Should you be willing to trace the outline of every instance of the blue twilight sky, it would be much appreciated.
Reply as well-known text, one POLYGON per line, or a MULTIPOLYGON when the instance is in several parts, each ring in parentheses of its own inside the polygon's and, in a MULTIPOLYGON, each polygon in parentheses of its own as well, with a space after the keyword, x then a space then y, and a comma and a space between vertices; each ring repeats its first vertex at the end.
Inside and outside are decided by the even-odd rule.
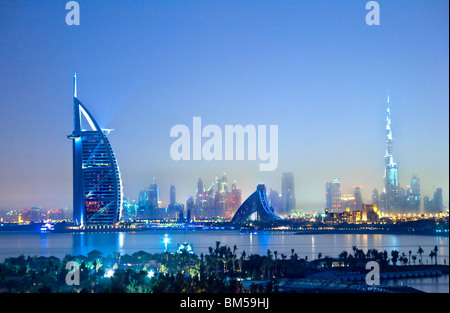
POLYGON ((201 176, 206 186, 225 171, 229 182, 236 180, 246 198, 260 182, 281 192, 281 176, 286 170, 294 173, 298 209, 321 211, 325 204, 325 182, 338 176, 344 193, 352 193, 352 186, 362 186, 364 200, 369 200, 373 187, 382 190, 384 165, 386 96, 390 90, 394 139, 394 156, 399 165, 400 184, 408 185, 413 174, 421 177, 422 195, 432 195, 433 187, 442 187, 446 202, 449 194, 449 7, 448 0, 379 1, 381 26, 368 26, 365 22, 367 1, 357 0, 242 0, 114 1, 80 0, 80 26, 68 26, 65 22, 67 1, 43 0, 39 1, 1 0, 0 5, 0 208, 25 208, 35 205, 51 208, 72 207, 72 144, 66 136, 73 130, 72 89, 72 74, 78 74, 78 97, 88 108, 102 127, 115 129, 109 137, 121 170, 125 195, 134 200, 156 177, 163 203, 168 203, 170 183, 176 185, 178 202, 195 193, 197 179, 201 176), (203 125, 214 124, 223 128, 227 124, 279 125, 279 162, 276 172, 259 172, 258 161, 172 161, 169 150, 174 139, 169 136, 172 125, 185 124, 192 130, 192 116, 201 116, 203 125))

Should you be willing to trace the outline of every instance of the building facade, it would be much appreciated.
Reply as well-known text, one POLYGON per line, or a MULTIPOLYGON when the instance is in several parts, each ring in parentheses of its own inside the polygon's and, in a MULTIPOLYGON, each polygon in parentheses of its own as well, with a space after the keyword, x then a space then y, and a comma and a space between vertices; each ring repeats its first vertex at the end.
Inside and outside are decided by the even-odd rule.
POLYGON ((73 218, 75 226, 110 225, 116 224, 121 219, 123 195, 121 179, 118 165, 107 136, 111 130, 101 129, 93 117, 82 103, 77 99, 76 78, 76 73, 74 79, 74 132, 67 137, 73 141, 73 218), (82 128, 82 122, 83 118, 89 125, 90 130, 86 130, 82 128))

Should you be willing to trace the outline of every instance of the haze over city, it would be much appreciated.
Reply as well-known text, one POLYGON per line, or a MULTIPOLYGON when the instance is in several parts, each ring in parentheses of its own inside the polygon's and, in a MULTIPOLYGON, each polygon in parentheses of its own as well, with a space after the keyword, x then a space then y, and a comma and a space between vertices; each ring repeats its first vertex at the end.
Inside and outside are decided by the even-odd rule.
POLYGON ((128 4, 81 1, 81 24, 73 29, 65 24, 64 1, 17 1, 0 4, 0 41, 5 48, 0 53, 0 209, 25 208, 36 205, 48 208, 72 208, 72 146, 67 137, 73 129, 72 74, 78 74, 78 97, 89 109, 103 128, 114 129, 109 137, 121 170, 125 196, 136 200, 140 190, 148 188, 155 176, 163 203, 168 203, 170 184, 176 185, 178 202, 195 193, 197 179, 201 177, 206 187, 225 172, 230 183, 236 180, 244 200, 261 183, 280 192, 282 172, 294 172, 297 208, 301 210, 323 210, 325 202, 325 182, 340 177, 343 193, 351 193, 354 186, 362 186, 363 200, 369 200, 373 187, 382 190, 384 167, 386 102, 388 91, 390 95, 395 158, 398 163, 400 184, 408 185, 413 174, 421 178, 421 195, 433 196, 433 186, 443 188, 444 201, 448 202, 449 180, 449 126, 448 1, 419 2, 412 6, 406 1, 381 1, 381 26, 369 27, 365 24, 365 1, 336 1, 335 6, 318 1, 286 1, 168 2, 152 1, 128 4), (174 161, 170 156, 170 128, 179 123, 192 128, 193 116, 201 116, 203 125, 279 125, 278 168, 272 172, 259 172, 259 161, 174 161))

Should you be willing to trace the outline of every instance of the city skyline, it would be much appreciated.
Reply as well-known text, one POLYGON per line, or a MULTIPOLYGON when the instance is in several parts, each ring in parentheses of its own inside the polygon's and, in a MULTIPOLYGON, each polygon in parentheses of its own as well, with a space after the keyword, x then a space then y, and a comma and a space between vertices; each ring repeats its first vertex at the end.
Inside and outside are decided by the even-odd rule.
POLYGON ((80 1, 82 23, 76 30, 64 24, 64 10, 50 0, 35 4, 18 1, 14 4, 6 3, 0 13, 1 38, 7 48, 0 50, 0 142, 2 147, 0 177, 0 209, 28 208, 37 205, 50 209, 72 207, 72 148, 64 136, 71 130, 71 75, 77 71, 79 78, 79 98, 96 118, 101 128, 115 128, 109 137, 121 169, 124 196, 137 200, 140 190, 147 189, 155 176, 164 203, 169 204, 170 185, 176 186, 178 202, 184 203, 189 196, 195 196, 197 179, 202 178, 205 186, 225 172, 242 189, 242 199, 246 199, 260 183, 280 192, 283 172, 292 172, 295 179, 295 196, 298 210, 323 210, 325 205, 325 183, 339 176, 343 194, 353 192, 353 186, 360 186, 364 203, 370 203, 373 188, 383 191, 386 97, 389 90, 395 145, 395 160, 399 166, 400 186, 407 186, 415 174, 420 180, 422 196, 433 197, 434 188, 442 188, 444 202, 448 204, 448 14, 448 2, 419 3, 415 9, 405 1, 396 3, 380 2, 383 19, 378 29, 364 24, 364 3, 339 2, 337 12, 322 3, 265 2, 259 6, 236 1, 229 4, 199 2, 189 5, 151 3, 130 5, 126 10, 117 10, 117 4, 102 5, 80 1), (170 157, 170 128, 179 123, 188 125, 194 116, 201 116, 206 124, 256 124, 279 124, 279 162, 276 172, 259 172, 257 161, 173 161, 170 157), (129 25, 115 25, 107 20, 134 21, 129 25), (44 40, 36 47, 37 38, 44 40), (50 141, 53 149, 45 149, 50 141), (237 16, 232 8, 239 8, 237 16))

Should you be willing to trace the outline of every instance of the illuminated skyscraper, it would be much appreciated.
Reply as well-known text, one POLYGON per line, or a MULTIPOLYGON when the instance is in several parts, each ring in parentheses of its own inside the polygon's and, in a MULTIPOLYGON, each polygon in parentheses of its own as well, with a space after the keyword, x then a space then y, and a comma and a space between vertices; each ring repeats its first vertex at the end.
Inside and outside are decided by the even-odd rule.
POLYGON ((74 132, 67 137, 73 140, 73 214, 74 224, 79 226, 102 225, 113 225, 121 219, 123 194, 120 174, 116 159, 107 136, 111 130, 105 129, 101 129, 93 117, 82 103, 77 99, 76 73, 74 77, 74 132), (82 117, 89 124, 90 130, 86 130, 82 128, 82 117))
POLYGON ((226 175, 225 172, 221 178, 216 178, 216 183, 215 206, 215 216, 219 216, 222 217, 226 216, 227 203, 228 189, 228 184, 226 175))
POLYGON ((330 212, 335 213, 340 212, 341 208, 341 194, 340 179, 336 178, 331 182, 327 182, 326 185, 326 207, 330 212))
POLYGON ((415 213, 419 213, 420 211, 421 204, 420 187, 420 179, 415 176, 414 175, 411 179, 411 185, 407 192, 407 207, 409 212, 415 213))
POLYGON ((393 212, 399 208, 399 192, 398 169, 398 165, 394 162, 393 151, 393 137, 392 132, 391 121, 390 100, 388 94, 387 103, 386 132, 386 145, 385 162, 384 185, 384 191, 386 195, 386 208, 387 212, 393 212))
POLYGON ((236 182, 234 182, 231 187, 231 192, 229 192, 228 197, 227 204, 228 202, 227 208, 226 217, 229 218, 233 216, 237 211, 241 205, 242 203, 242 199, 241 190, 237 187, 236 182))
POLYGON ((151 208, 151 210, 154 210, 158 208, 159 206, 159 187, 156 183, 155 179, 154 177, 153 181, 148 190, 148 203, 151 208))

